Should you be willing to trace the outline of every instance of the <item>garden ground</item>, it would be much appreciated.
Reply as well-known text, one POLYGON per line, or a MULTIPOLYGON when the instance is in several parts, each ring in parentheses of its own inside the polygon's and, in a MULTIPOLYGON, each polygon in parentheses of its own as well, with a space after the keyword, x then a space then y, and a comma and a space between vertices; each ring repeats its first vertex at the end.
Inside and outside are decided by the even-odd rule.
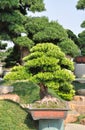
POLYGON ((65 128, 65 130, 85 130, 85 126, 80 124, 68 123, 65 128))
MULTIPOLYGON (((12 130, 34 130, 38 129, 36 127, 38 122, 36 122, 34 123, 32 119, 28 113, 29 112, 24 111, 19 105, 19 104, 12 102, 11 102, 8 100, 4 101, 0 101, 0 130, 9 130, 7 129, 12 130)), ((19 95, 20 97, 20 102, 23 103, 31 103, 36 100, 39 100, 39 89, 36 85, 29 82, 21 82, 9 83, 11 84, 7 83, 6 83, 2 81, 1 83, 0 81, 0 85, 10 85, 14 86, 14 92, 12 93, 19 95)), ((84 130, 85 130, 85 126, 84 125, 80 125, 78 121, 78 124, 71 123, 67 123, 65 126, 65 130, 78 130, 78 129, 80 130, 80 128, 81 126, 81 130, 84 130), (76 128, 77 126, 77 129, 76 128)), ((77 83, 78 89, 80 88, 77 83)), ((82 84, 84 88, 84 86, 85 84, 82 84)))

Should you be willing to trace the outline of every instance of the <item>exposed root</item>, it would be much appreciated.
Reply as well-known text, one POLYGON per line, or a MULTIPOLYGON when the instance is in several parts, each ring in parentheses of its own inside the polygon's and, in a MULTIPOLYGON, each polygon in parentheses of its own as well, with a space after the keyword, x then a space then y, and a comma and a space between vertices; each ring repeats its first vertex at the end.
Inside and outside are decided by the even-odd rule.
POLYGON ((42 100, 38 101, 35 102, 38 103, 42 104, 46 103, 47 106, 49 103, 49 102, 54 103, 58 105, 60 101, 60 100, 56 98, 49 95, 50 96, 45 96, 42 100))
POLYGON ((40 108, 65 108, 66 107, 66 103, 63 101, 57 98, 50 96, 52 95, 47 95, 49 96, 46 96, 41 100, 35 102, 31 104, 21 104, 19 105, 23 108, 31 109, 35 108, 33 109, 40 108))
POLYGON ((30 105, 31 104, 21 104, 19 105, 23 108, 25 108, 29 109, 30 105))

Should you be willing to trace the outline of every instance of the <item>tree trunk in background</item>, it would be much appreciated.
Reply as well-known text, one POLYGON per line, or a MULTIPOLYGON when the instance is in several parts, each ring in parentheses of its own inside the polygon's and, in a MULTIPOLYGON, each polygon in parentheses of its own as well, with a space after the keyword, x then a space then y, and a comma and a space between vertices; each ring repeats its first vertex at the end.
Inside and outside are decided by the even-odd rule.
POLYGON ((29 54, 29 51, 27 47, 20 47, 20 64, 23 65, 24 63, 23 58, 29 54))

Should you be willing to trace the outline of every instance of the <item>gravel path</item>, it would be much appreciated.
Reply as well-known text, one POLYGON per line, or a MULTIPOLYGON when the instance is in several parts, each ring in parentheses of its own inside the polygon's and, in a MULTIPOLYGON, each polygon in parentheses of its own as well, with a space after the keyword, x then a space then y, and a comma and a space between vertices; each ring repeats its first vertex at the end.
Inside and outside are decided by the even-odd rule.
POLYGON ((65 130, 85 130, 85 125, 78 124, 68 123, 70 124, 66 124, 65 130))

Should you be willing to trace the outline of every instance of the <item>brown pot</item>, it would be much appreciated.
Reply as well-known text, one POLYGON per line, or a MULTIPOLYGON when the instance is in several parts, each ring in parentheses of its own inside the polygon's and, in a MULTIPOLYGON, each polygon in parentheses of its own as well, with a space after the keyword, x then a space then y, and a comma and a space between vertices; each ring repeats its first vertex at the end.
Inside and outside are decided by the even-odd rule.
POLYGON ((30 112, 32 117, 34 120, 45 119, 65 119, 66 118, 68 109, 30 109, 29 112, 30 112))
POLYGON ((77 63, 85 63, 85 56, 80 56, 76 57, 74 61, 77 63))

